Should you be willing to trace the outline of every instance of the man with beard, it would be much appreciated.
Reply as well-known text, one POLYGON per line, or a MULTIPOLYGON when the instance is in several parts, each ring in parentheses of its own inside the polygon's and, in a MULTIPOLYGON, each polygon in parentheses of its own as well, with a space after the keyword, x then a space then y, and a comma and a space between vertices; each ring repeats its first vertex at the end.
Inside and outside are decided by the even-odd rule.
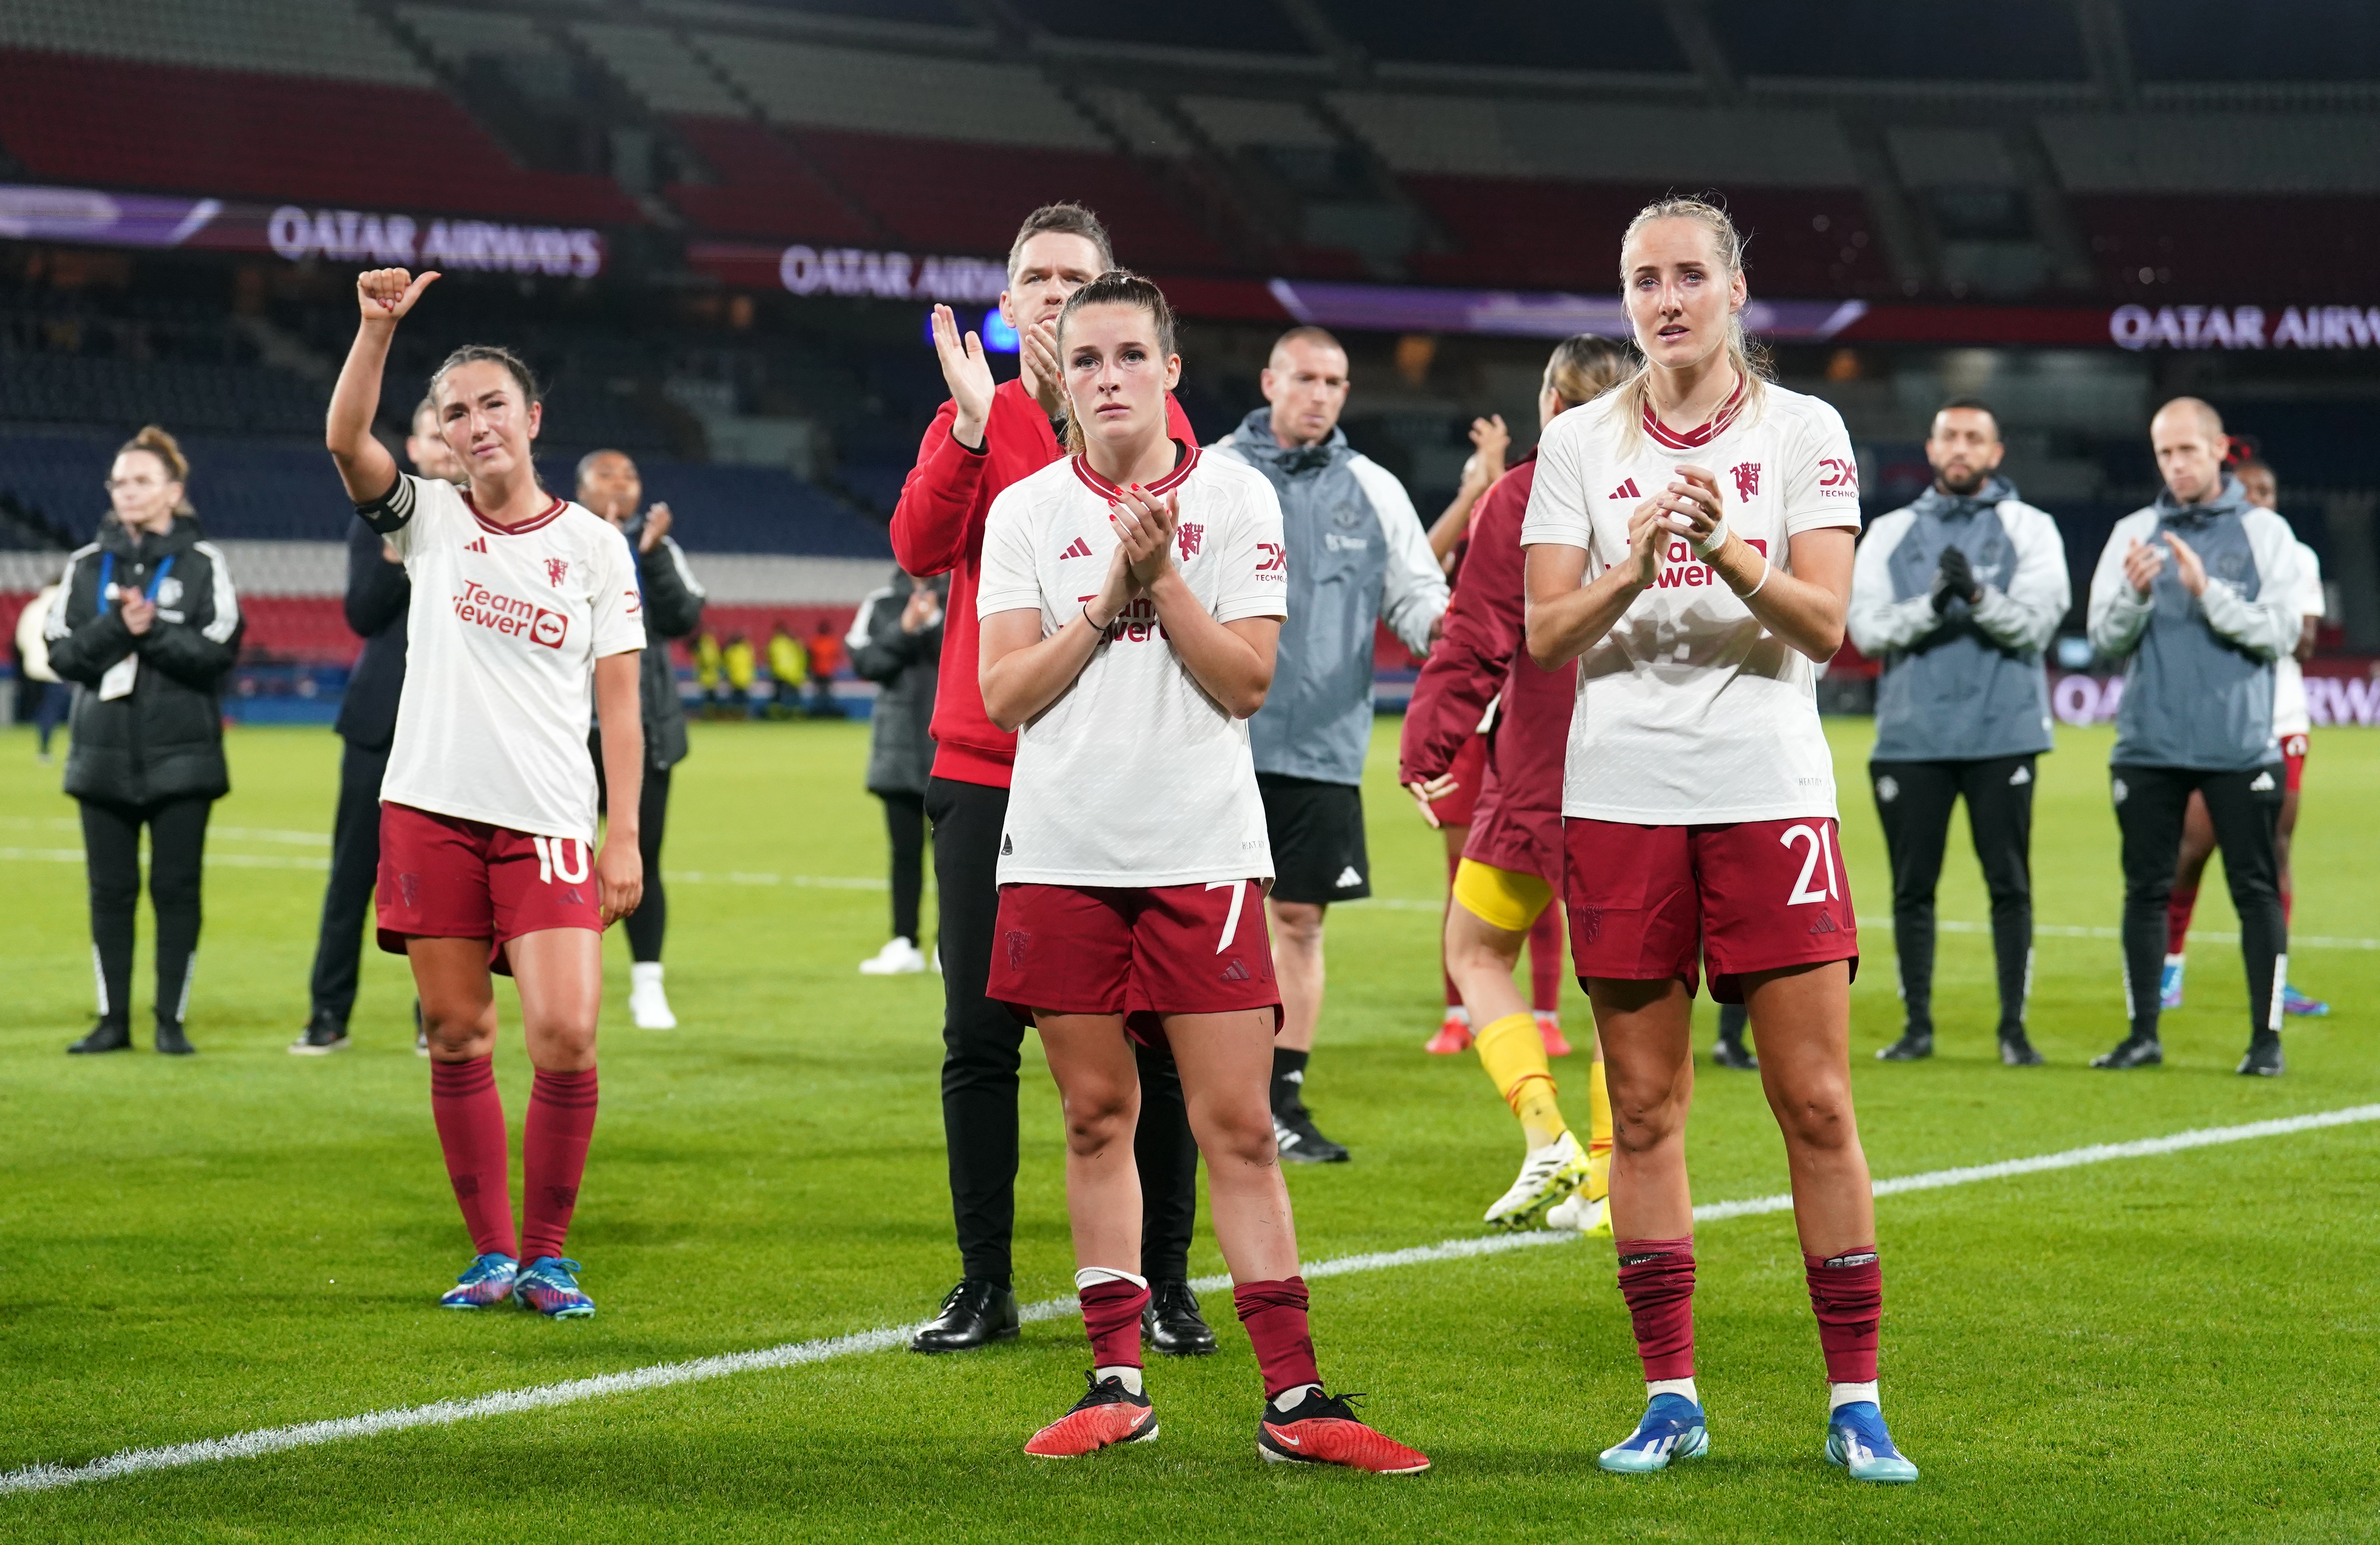
POLYGON ((1919 1060, 1933 1054, 1932 984, 1936 932, 1935 899, 1953 804, 1964 797, 1976 853, 1989 891, 2000 1011, 1998 1028, 2001 1061, 2011 1067, 2041 1063, 2023 1027, 2034 937, 2028 858, 2035 757, 2052 749, 2052 724, 2043 652, 2070 606, 2070 585, 2060 535, 2051 516, 2017 499, 2015 487, 1997 473, 2005 451, 1994 413, 1980 400, 1959 397, 1937 411, 1925 446, 1935 482, 1918 500, 1875 521, 1857 553, 1848 614, 1849 632, 1858 650, 1881 663, 1870 776, 1893 871, 1895 937, 1907 1023, 1900 1040, 1876 1053, 1882 1060, 1919 1060))

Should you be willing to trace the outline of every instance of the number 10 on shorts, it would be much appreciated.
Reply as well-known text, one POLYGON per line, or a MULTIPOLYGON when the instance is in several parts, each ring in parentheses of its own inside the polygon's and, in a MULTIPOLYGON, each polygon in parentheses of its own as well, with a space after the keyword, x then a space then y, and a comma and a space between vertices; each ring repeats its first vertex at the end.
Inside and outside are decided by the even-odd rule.
POLYGON ((551 884, 558 878, 566 884, 584 883, 589 876, 588 843, 583 839, 536 835, 532 839, 540 862, 540 882, 551 884))

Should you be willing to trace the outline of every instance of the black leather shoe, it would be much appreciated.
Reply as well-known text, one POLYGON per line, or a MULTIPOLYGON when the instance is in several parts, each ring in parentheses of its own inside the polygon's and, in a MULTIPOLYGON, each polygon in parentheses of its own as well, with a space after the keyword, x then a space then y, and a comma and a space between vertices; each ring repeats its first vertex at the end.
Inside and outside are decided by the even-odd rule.
POLYGON ((161 1022, 157 1025, 154 1039, 155 1050, 161 1054, 183 1056, 195 1054, 196 1049, 188 1039, 182 1025, 178 1023, 161 1022))
POLYGON ((292 1055, 327 1055, 348 1047, 351 1041, 346 1026, 326 1016, 319 1016, 310 1021, 302 1035, 291 1043, 288 1049, 292 1055))
POLYGON ((2022 1028, 2001 1033, 1999 1040, 1999 1056, 2004 1064, 2010 1066, 2031 1066, 2043 1064, 2046 1059, 2032 1044, 2022 1028))
POLYGON ((1931 1058, 1934 1051, 1932 1033, 1909 1030, 1894 1044, 1879 1050, 1876 1054, 1878 1061, 1912 1061, 1931 1058))
POLYGON ((1018 1304, 1012 1289, 986 1279, 968 1278, 961 1280, 946 1297, 937 1317, 919 1329, 912 1339, 909 1348, 917 1353, 934 1354, 971 1349, 996 1340, 1014 1339, 1019 1333, 1018 1304))
POLYGON ((128 1026, 101 1019, 86 1036, 69 1045, 68 1054, 94 1054, 127 1050, 132 1044, 128 1026))
POLYGON ((1757 1071, 1759 1065, 1755 1054, 1740 1040, 1722 1038, 1712 1045, 1711 1058, 1715 1066, 1744 1071, 1757 1071))
POLYGON ((2276 1077, 2286 1071, 2280 1037, 2276 1031, 2257 1031, 2237 1071, 2241 1076, 2276 1077))
POLYGON ((2162 1064, 2162 1045, 2158 1040, 2129 1037, 2109 1052, 2093 1059, 2091 1064, 2095 1068, 2122 1070, 2162 1064))
POLYGON ((1152 1280, 1150 1300, 1141 1319, 1145 1343, 1164 1355, 1180 1356, 1210 1355, 1218 1349, 1215 1334, 1203 1320, 1198 1301, 1188 1282, 1179 1279, 1152 1280))

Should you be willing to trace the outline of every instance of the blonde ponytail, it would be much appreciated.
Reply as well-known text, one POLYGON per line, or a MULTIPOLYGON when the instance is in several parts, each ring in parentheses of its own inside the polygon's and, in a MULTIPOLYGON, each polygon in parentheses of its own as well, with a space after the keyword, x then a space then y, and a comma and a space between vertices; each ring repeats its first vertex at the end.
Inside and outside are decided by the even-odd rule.
POLYGON ((1551 392, 1566 408, 1580 406, 1596 399, 1620 383, 1627 374, 1627 351, 1621 344, 1596 335, 1580 333, 1557 345, 1546 366, 1540 391, 1551 392))
MULTIPOLYGON (((1716 262, 1730 278, 1744 274, 1744 240, 1726 211, 1705 199, 1671 197, 1645 205, 1629 223, 1622 238, 1623 266, 1621 276, 1623 301, 1628 283, 1623 262, 1626 247, 1648 224, 1666 219, 1687 219, 1702 225, 1710 236, 1716 262)), ((1742 414, 1755 419, 1765 400, 1765 383, 1772 372, 1767 349, 1746 334, 1740 310, 1728 319, 1725 347, 1730 363, 1746 385, 1742 414)), ((1623 450, 1634 451, 1650 397, 1651 364, 1647 359, 1621 386, 1621 425, 1623 450)))

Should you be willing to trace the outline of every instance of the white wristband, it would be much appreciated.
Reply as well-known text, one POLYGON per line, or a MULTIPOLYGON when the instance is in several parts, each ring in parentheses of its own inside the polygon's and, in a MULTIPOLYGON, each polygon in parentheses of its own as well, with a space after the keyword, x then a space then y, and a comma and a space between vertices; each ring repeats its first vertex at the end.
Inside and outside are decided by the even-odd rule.
POLYGON ((1723 516, 1714 525, 1707 538, 1703 540, 1689 539, 1692 549, 1696 557, 1707 560, 1716 555, 1729 540, 1730 532, 1723 516))

